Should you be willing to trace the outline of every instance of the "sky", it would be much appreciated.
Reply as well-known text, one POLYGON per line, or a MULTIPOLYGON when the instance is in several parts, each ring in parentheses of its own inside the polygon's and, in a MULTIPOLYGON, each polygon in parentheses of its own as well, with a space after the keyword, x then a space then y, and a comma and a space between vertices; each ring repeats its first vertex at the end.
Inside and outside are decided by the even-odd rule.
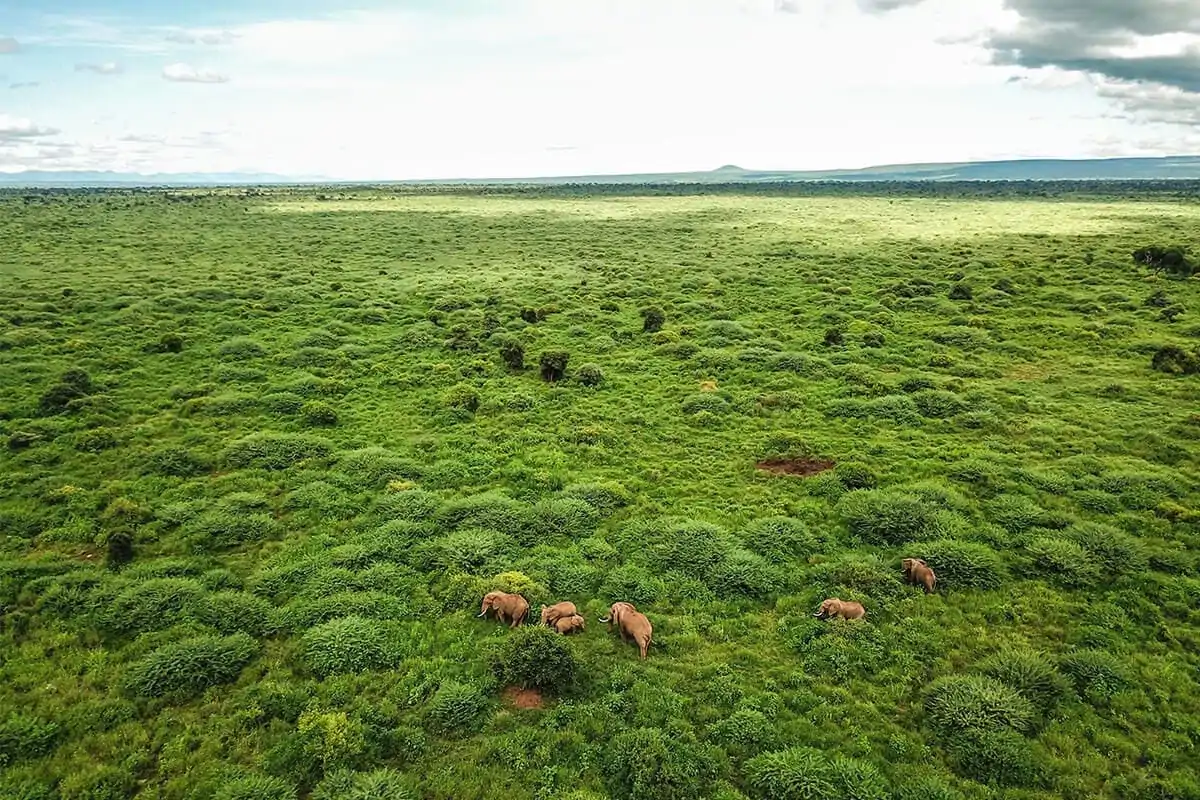
POLYGON ((262 172, 347 179, 508 177, 709 170, 731 163, 750 169, 829 169, 891 164, 1040 157, 1075 158, 1200 154, 1200 0, 349 0, 206 0, 202 4, 153 0, 0 0, 0 170, 112 170, 126 172, 262 172))

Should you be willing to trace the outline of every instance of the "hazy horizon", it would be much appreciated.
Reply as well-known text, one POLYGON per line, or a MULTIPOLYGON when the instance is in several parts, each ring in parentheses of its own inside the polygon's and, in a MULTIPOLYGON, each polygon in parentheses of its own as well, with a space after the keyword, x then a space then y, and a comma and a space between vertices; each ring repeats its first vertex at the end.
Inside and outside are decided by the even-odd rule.
POLYGON ((259 172, 347 179, 406 179, 698 172, 732 162, 753 169, 826 170, 901 164, 1052 158, 1153 157, 1200 151, 1200 10, 1172 0, 1144 0, 1107 8, 1038 0, 663 0, 651 6, 631 0, 489 2, 485 0, 363 0, 350 7, 327 0, 215 0, 202 6, 150 9, 137 0, 46 0, 35 9, 14 0, 0 0, 0 171, 259 172))

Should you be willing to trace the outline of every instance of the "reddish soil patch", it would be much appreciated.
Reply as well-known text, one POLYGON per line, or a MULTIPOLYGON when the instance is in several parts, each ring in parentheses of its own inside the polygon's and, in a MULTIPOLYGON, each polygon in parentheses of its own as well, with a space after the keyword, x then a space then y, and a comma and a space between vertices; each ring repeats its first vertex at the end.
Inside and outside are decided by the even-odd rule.
POLYGON ((531 689, 523 689, 513 686, 504 690, 503 695, 504 699, 512 705, 519 709, 539 709, 543 707, 543 699, 541 695, 538 691, 531 689))
POLYGON ((834 467, 834 462, 826 460, 801 458, 797 459, 774 458, 761 461, 756 465, 759 470, 766 471, 774 474, 807 477, 821 473, 834 467))

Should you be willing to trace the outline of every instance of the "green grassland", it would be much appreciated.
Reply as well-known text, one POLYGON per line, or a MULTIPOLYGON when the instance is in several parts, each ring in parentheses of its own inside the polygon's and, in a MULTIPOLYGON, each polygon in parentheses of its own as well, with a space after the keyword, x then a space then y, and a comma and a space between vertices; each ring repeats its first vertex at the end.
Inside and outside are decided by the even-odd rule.
POLYGON ((1196 244, 1200 206, 1186 199, 911 196, 871 187, 828 194, 575 194, 361 189, 64 192, 0 194, 0 797, 20 800, 402 798, 539 800, 1077 798, 1200 798, 1200 749, 1200 378, 1151 368, 1160 347, 1200 345, 1200 280, 1175 280, 1134 263, 1130 253, 1147 244, 1196 244), (589 624, 572 638, 475 618, 483 593, 520 590, 533 604, 572 599, 589 624), (648 660, 597 621, 617 599, 635 602, 655 626, 648 660), (899 559, 923 556, 940 576, 933 596, 903 582, 899 559), (863 602, 866 620, 825 622, 811 616, 829 595, 863 602), (805 478, 757 469, 770 458, 834 461, 837 467, 805 478), (568 353, 564 380, 542 380, 540 358, 568 353), (541 708, 514 705, 510 686, 540 689, 541 708), (662 311, 661 330, 644 330, 644 309, 662 311))

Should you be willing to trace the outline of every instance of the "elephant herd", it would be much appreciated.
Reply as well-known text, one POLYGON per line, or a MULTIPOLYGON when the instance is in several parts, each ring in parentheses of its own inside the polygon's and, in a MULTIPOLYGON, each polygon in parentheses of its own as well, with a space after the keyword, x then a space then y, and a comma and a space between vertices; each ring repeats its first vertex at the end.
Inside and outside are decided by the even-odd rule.
MULTIPOLYGON (((611 605, 609 616, 600 618, 600 622, 608 623, 610 632, 615 623, 623 641, 631 639, 638 645, 641 659, 645 660, 652 637, 652 626, 648 618, 629 602, 616 602, 611 605)), ((491 591, 484 596, 479 617, 484 618, 493 610, 497 619, 513 628, 524 623, 530 611, 530 603, 520 594, 491 591)), ((565 636, 585 630, 585 620, 573 602, 564 601, 548 606, 540 606, 540 624, 547 626, 565 636)), ((820 619, 838 618, 848 620, 862 619, 867 612, 861 603, 833 598, 825 599, 814 616, 820 619)), ((923 559, 905 558, 901 561, 905 577, 910 583, 922 585, 926 594, 933 593, 937 579, 933 570, 923 559)))
MULTIPOLYGON (((645 660, 652 637, 652 623, 629 602, 616 602, 611 605, 609 616, 600 618, 600 622, 608 623, 610 632, 615 623, 623 641, 631 639, 638 645, 641 659, 645 660)), ((493 610, 497 619, 513 628, 524 623, 531 607, 523 596, 493 590, 483 597, 480 618, 486 617, 493 610)), ((565 636, 585 630, 585 620, 573 602, 563 601, 550 606, 540 606, 540 622, 565 636)))

